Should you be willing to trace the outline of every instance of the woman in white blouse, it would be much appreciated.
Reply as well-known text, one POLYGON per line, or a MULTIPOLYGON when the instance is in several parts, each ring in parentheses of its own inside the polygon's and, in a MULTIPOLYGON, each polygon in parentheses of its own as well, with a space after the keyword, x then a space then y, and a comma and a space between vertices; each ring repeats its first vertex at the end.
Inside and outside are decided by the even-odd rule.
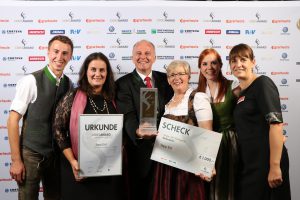
MULTIPOLYGON (((167 68, 168 83, 172 86, 175 95, 165 107, 165 114, 163 116, 174 120, 212 130, 212 112, 208 96, 202 92, 197 92, 188 86, 191 75, 190 67, 188 63, 184 61, 172 61, 167 68)), ((155 172, 154 190, 153 195, 153 200, 162 200, 160 199, 169 200, 173 199, 198 200, 202 200, 206 199, 205 196, 204 183, 202 179, 194 174, 169 166, 160 163, 156 163, 155 172)), ((209 182, 210 177, 202 177, 209 182)))

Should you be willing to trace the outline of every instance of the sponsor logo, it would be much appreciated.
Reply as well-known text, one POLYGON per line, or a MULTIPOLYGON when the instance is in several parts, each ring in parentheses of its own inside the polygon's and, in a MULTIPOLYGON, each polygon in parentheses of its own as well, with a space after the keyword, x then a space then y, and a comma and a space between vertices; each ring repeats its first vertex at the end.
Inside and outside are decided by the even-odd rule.
POLYGON ((240 34, 240 30, 226 30, 226 34, 229 35, 239 35, 240 34))
POLYGON ((265 45, 261 45, 261 41, 258 39, 257 39, 254 41, 256 45, 254 46, 252 46, 252 48, 261 49, 265 49, 268 47, 265 45))
POLYGON ((121 43, 123 43, 121 39, 119 38, 117 38, 115 42, 116 42, 116 45, 113 45, 109 47, 112 48, 128 48, 128 45, 124 45, 121 43))
POLYGON ((28 59, 30 61, 45 61, 45 56, 29 56, 28 59))
POLYGON ((175 45, 170 45, 170 43, 168 39, 166 38, 164 38, 162 42, 163 42, 163 45, 159 45, 156 47, 161 48, 175 48, 175 45))
POLYGON ((102 49, 106 47, 103 45, 86 45, 86 49, 102 49))
POLYGON ((5 61, 16 61, 23 60, 23 57, 10 56, 8 57, 3 57, 2 60, 5 61))
POLYGON ((70 72, 67 72, 66 75, 78 75, 79 73, 75 71, 75 67, 72 65, 70 65, 68 69, 69 69, 70 72))
POLYGON ((9 19, 0 19, 0 23, 5 23, 10 22, 9 19))
POLYGON ((196 56, 189 56, 183 55, 179 57, 181 58, 179 59, 184 60, 190 60, 197 59, 200 57, 196 56))
POLYGON ((64 22, 81 22, 81 19, 77 18, 75 18, 75 16, 73 12, 69 12, 68 15, 69 19, 61 20, 64 22))
POLYGON ((286 78, 282 78, 284 79, 281 79, 280 84, 280 86, 289 86, 288 83, 287 79, 286 78))
POLYGON ((73 61, 79 61, 81 58, 81 56, 75 56, 73 55, 71 59, 73 61))
POLYGON ((292 21, 288 19, 283 20, 283 19, 276 20, 278 19, 274 19, 273 18, 272 23, 289 23, 292 21))
POLYGON ((11 74, 10 73, 6 73, 0 72, 0 76, 11 76, 11 74))
POLYGON ((65 34, 65 30, 50 30, 50 34, 56 34, 60 35, 61 34, 65 34))
POLYGON ((22 34, 23 31, 21 30, 14 30, 10 29, 12 30, 2 30, 1 33, 4 34, 22 34))
POLYGON ((0 49, 3 49, 6 50, 11 48, 8 46, 4 46, 0 45, 0 49))
POLYGON ((117 34, 113 31, 115 31, 115 27, 113 26, 109 26, 108 31, 110 31, 106 33, 109 34, 117 34))
POLYGON ((81 29, 71 29, 70 32, 70 34, 74 34, 77 35, 81 33, 81 29))
POLYGON ((5 190, 5 193, 9 193, 18 192, 18 188, 5 188, 4 192, 5 190))
POLYGON ((5 88, 11 88, 16 87, 16 84, 14 83, 4 83, 3 86, 5 88))
POLYGON ((289 100, 289 98, 287 97, 280 97, 280 100, 289 100))
POLYGON ((120 59, 125 60, 132 60, 132 56, 122 56, 122 58, 120 59))
POLYGON ((288 112, 288 109, 286 104, 281 104, 281 111, 284 112, 288 112))
POLYGON ((39 46, 38 49, 41 50, 47 50, 48 48, 48 46, 39 46))
POLYGON ((14 21, 17 22, 24 22, 28 23, 29 22, 33 22, 33 20, 29 19, 27 19, 27 14, 26 13, 22 11, 20 14, 21 19, 17 20, 14 21))
POLYGON ((136 32, 134 33, 139 34, 147 34, 146 30, 142 29, 139 29, 134 31, 136 32))
POLYGON ((128 22, 128 19, 126 19, 122 18, 122 15, 119 11, 114 15, 118 18, 114 19, 110 19, 110 22, 128 22))
POLYGON ((245 30, 245 35, 254 35, 256 32, 256 30, 252 29, 250 30, 245 30))
POLYGON ((224 21, 227 23, 245 23, 245 20, 243 19, 229 19, 224 21))
POLYGON ((282 30, 281 35, 290 35, 288 27, 283 27, 282 30))
POLYGON ((47 23, 58 23, 58 20, 56 19, 38 19, 38 23, 44 24, 47 23))
POLYGON ((281 59, 279 60, 284 61, 289 61, 288 56, 289 55, 285 52, 281 54, 281 59))
POLYGON ((117 71, 116 74, 120 75, 124 75, 128 73, 129 72, 126 72, 122 71, 122 68, 120 64, 117 64, 116 67, 115 67, 117 71))
POLYGON ((277 49, 290 49, 290 46, 286 45, 272 45, 271 48, 272 49, 276 50, 277 49))
POLYGON ((296 62, 296 65, 300 65, 300 62, 296 62))
POLYGON ((205 34, 221 34, 221 29, 205 29, 205 34))
POLYGON ((86 19, 85 22, 88 23, 101 23, 105 22, 105 19, 96 18, 94 19, 86 19))
POLYGON ((288 75, 290 73, 288 72, 271 72, 271 75, 288 75))
POLYGON ((132 34, 132 30, 128 29, 126 30, 121 30, 121 34, 132 34))
POLYGON ((159 60, 174 60, 174 56, 157 56, 155 57, 159 60))
POLYGON ((175 19, 169 19, 168 17, 169 15, 165 10, 162 15, 164 17, 156 20, 159 22, 175 22, 175 19))
POLYGON ((11 165, 11 163, 9 162, 5 162, 4 165, 6 167, 10 167, 11 165))
POLYGON ((109 60, 116 60, 116 56, 114 52, 110 52, 112 53, 109 53, 108 58, 109 56, 109 60))
MULTIPOLYGON (((11 100, 7 99, 0 99, 0 103, 11 103, 11 100)), ((1 125, 0 127, 1 129, 1 125)))
POLYGON ((261 14, 257 12, 255 15, 255 18, 257 18, 249 21, 252 23, 266 23, 269 21, 262 19, 261 14))
POLYGON ((131 20, 135 23, 143 23, 152 22, 152 19, 148 18, 136 18, 131 20))
POLYGON ((200 21, 197 19, 184 19, 183 18, 179 19, 179 22, 182 23, 197 23, 200 21))
POLYGON ((212 45, 208 46, 204 46, 204 48, 213 48, 218 49, 222 47, 218 45, 215 45, 215 41, 211 38, 209 41, 209 43, 212 45))
MULTIPOLYGON (((0 156, 8 156, 12 154, 9 152, 0 152, 0 156)), ((1 178, 0 180, 1 182, 1 178)), ((0 127, 1 127, 1 126, 0 125, 0 127)))
POLYGON ((199 33, 200 31, 201 30, 191 29, 184 29, 186 30, 182 29, 181 28, 180 33, 184 34, 184 33, 188 34, 195 33, 199 33))
POLYGON ((34 47, 32 46, 28 46, 27 44, 28 42, 24 39, 22 39, 21 42, 22 46, 16 46, 15 49, 34 49, 34 47))
POLYGON ((171 33, 169 34, 174 34, 175 30, 174 32, 174 29, 151 29, 151 34, 168 34, 171 33))
POLYGON ((266 72, 261 70, 263 69, 258 65, 257 64, 254 68, 256 74, 262 75, 266 75, 266 72))
POLYGON ((45 30, 28 30, 28 35, 45 35, 45 30))
POLYGON ((211 24, 211 22, 215 23, 219 23, 222 21, 220 19, 216 19, 215 16, 216 15, 212 12, 211 11, 209 15, 210 19, 207 19, 203 21, 206 22, 210 22, 211 24))
POLYGON ((200 47, 197 45, 180 45, 180 49, 196 49, 200 47))

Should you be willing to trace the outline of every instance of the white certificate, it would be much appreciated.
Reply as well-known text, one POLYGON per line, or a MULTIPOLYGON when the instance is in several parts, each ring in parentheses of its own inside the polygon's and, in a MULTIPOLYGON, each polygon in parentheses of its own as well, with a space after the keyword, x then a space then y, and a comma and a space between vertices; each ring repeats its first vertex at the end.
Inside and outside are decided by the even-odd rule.
POLYGON ((157 135, 156 139, 151 157, 151 159, 164 164, 184 170, 193 173, 201 173, 207 176, 211 176, 214 166, 220 144, 222 138, 222 134, 205 129, 193 126, 180 122, 165 118, 162 118, 160 123, 158 137, 157 135))
POLYGON ((79 175, 82 177, 105 176, 116 175, 121 175, 122 171, 122 138, 123 118, 123 114, 80 114, 79 137, 79 154, 78 156, 80 171, 79 175))

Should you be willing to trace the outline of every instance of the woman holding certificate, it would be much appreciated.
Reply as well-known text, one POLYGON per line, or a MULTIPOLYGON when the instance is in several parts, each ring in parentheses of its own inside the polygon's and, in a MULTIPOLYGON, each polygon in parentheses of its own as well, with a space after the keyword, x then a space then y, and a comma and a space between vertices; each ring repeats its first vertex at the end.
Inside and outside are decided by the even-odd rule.
POLYGON ((229 61, 231 70, 233 74, 240 82, 241 92, 234 111, 234 119, 237 131, 238 145, 238 150, 240 157, 236 192, 237 194, 236 199, 248 200, 252 199, 261 200, 290 200, 289 167, 289 163, 287 151, 283 143, 283 122, 278 89, 271 79, 263 75, 259 77, 252 72, 256 64, 254 57, 253 50, 247 44, 240 44, 233 47, 229 54, 229 61))
MULTIPOLYGON (((189 87, 189 82, 191 75, 190 67, 188 63, 184 61, 172 61, 167 68, 168 83, 172 86, 175 95, 165 107, 164 117, 185 123, 211 130, 212 128, 212 112, 208 97, 205 93, 193 91, 193 89, 189 87)), ((205 196, 204 183, 200 176, 166 165, 160 163, 156 163, 155 171, 155 175, 153 196, 153 200, 205 200, 205 196)), ((210 181, 210 177, 202 177, 208 181, 210 181)))
POLYGON ((216 176, 214 176, 207 189, 209 200, 234 200, 234 188, 237 169, 237 161, 238 157, 237 150, 237 140, 234 128, 233 111, 236 104, 238 92, 239 92, 239 84, 240 83, 228 80, 224 77, 221 70, 222 66, 222 59, 218 52, 214 49, 205 49, 200 54, 198 62, 198 66, 200 70, 199 83, 197 90, 205 93, 208 95, 211 105, 213 113, 213 130, 222 134, 222 139, 215 165, 216 171, 216 176))
POLYGON ((113 73, 109 61, 105 55, 101 53, 92 53, 84 61, 79 73, 78 88, 67 93, 59 103, 56 110, 53 128, 56 141, 63 154, 61 161, 61 187, 62 199, 67 200, 75 200, 86 199, 90 200, 97 199, 107 199, 114 200, 124 199, 123 194, 122 176, 112 176, 100 177, 80 178, 78 174, 80 170, 78 163, 78 138, 79 114, 113 114, 117 113, 114 103, 115 87, 113 73))

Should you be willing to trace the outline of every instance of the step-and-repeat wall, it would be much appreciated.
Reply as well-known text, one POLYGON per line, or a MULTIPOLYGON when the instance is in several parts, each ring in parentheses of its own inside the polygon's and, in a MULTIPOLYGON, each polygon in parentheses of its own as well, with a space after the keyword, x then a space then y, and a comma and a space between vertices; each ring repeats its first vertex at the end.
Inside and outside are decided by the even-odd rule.
POLYGON ((132 46, 137 40, 146 39, 152 41, 156 46, 157 60, 154 65, 154 70, 165 71, 166 66, 174 59, 186 60, 191 64, 192 70, 191 86, 197 87, 199 72, 197 65, 198 54, 205 48, 214 48, 221 54, 224 63, 222 71, 229 79, 233 79, 228 63, 228 54, 233 45, 240 43, 246 43, 252 47, 256 56, 257 64, 254 71, 259 75, 266 75, 273 79, 280 91, 281 104, 284 120, 284 133, 288 138, 286 144, 289 150, 291 183, 293 199, 300 199, 300 192, 297 188, 300 184, 300 176, 298 171, 300 167, 299 152, 299 123, 300 75, 300 2, 179 2, 175 1, 161 2, 135 1, 119 2, 96 1, 90 2, 53 2, 0 2, 0 116, 0 199, 5 200, 17 199, 17 186, 8 173, 11 164, 6 122, 9 112, 9 108, 14 95, 17 81, 25 75, 41 68, 47 64, 47 44, 50 38, 59 34, 67 35, 73 40, 75 47, 72 59, 66 67, 65 72, 73 81, 77 81, 79 69, 86 56, 93 52, 103 52, 110 60, 117 79, 135 68, 131 61, 132 46))

